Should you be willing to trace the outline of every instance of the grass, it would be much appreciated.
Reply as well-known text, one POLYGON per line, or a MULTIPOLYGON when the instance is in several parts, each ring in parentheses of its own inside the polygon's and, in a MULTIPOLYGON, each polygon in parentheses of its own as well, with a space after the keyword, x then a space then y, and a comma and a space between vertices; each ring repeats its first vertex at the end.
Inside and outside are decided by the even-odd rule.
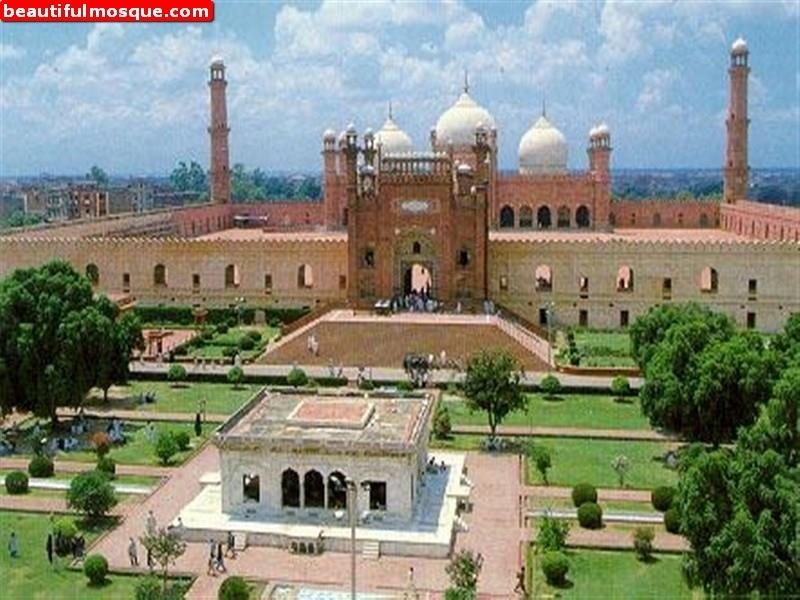
POLYGON ((244 384, 235 388, 227 383, 184 383, 177 387, 165 381, 132 381, 126 386, 113 386, 110 391, 109 404, 103 404, 101 391, 93 390, 85 405, 99 408, 126 409, 153 412, 195 413, 200 410, 201 402, 205 401, 206 413, 228 415, 233 413, 256 393, 261 386, 244 384), (139 402, 139 398, 148 392, 155 393, 156 402, 148 404, 139 402))
MULTIPOLYGON (((630 352, 630 337, 628 333, 623 331, 606 331, 584 330, 579 329, 574 331, 576 345, 581 352, 581 359, 580 366, 585 367, 637 367, 630 352)), ((566 351, 566 341, 561 349, 566 351)), ((559 361, 564 362, 563 356, 559 361)))
MULTIPOLYGON (((638 401, 636 397, 626 398, 624 402, 618 402, 612 395, 596 395, 564 394, 553 400, 545 399, 542 394, 528 394, 528 410, 516 411, 508 414, 501 424, 511 426, 566 427, 633 430, 650 428, 647 418, 642 415, 638 401)), ((486 412, 470 412, 465 402, 450 397, 443 404, 449 409, 452 425, 487 425, 486 412)))
POLYGON ((532 583, 532 597, 557 597, 570 599, 645 600, 666 598, 673 599, 683 599, 702 598, 702 592, 690 590, 682 578, 680 556, 661 554, 656 554, 651 562, 645 563, 638 560, 633 552, 586 550, 566 551, 569 561, 568 584, 560 588, 555 588, 547 584, 539 566, 539 556, 531 550, 529 554, 529 570, 532 583))
POLYGON ((261 354, 268 343, 280 333, 280 329, 275 327, 242 326, 231 328, 225 334, 215 333, 210 340, 202 340, 198 338, 189 346, 187 355, 191 358, 218 359, 226 358, 224 352, 226 348, 238 348, 239 341, 250 331, 256 330, 261 334, 261 338, 252 350, 239 351, 243 359, 251 359, 261 354))
MULTIPOLYGON (((0 555, 0 570, 3 574, 3 597, 12 600, 48 600, 52 598, 77 598, 90 600, 125 599, 133 598, 137 577, 110 575, 106 584, 100 587, 89 586, 82 572, 66 569, 67 558, 59 558, 54 569, 48 562, 45 550, 45 542, 51 526, 48 515, 4 511, 0 511, 0 537, 4 546, 0 555), (5 547, 12 530, 18 538, 20 556, 12 560, 5 547)), ((114 524, 113 520, 106 520, 98 524, 89 524, 80 519, 65 517, 73 519, 86 540, 87 546, 100 534, 114 524)))

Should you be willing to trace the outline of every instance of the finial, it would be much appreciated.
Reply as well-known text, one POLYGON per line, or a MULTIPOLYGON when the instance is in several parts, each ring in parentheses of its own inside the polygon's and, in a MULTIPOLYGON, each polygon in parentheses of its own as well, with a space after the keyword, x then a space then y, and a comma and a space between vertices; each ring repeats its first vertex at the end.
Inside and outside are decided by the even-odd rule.
POLYGON ((543 93, 542 104, 542 117, 545 117, 546 119, 546 97, 543 93))
POLYGON ((393 118, 392 104, 391 99, 388 104, 388 116, 389 120, 392 120, 393 118))
POLYGON ((463 90, 464 88, 464 93, 468 93, 469 91, 469 87, 468 70, 466 67, 464 70, 464 83, 463 90))

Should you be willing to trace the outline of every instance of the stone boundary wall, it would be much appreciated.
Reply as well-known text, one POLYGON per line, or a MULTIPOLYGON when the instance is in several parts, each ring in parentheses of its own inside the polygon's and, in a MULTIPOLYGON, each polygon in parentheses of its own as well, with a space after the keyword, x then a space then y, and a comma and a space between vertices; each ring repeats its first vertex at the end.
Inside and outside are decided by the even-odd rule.
POLYGON ((611 201, 610 218, 612 225, 619 228, 633 227, 638 229, 647 228, 719 228, 720 216, 720 203, 715 201, 650 199, 646 200, 619 200, 615 199, 611 201))
POLYGON ((737 203, 723 205, 721 209, 721 227, 726 230, 735 233, 757 239, 779 241, 800 242, 800 208, 780 206, 748 201, 738 201, 737 203))

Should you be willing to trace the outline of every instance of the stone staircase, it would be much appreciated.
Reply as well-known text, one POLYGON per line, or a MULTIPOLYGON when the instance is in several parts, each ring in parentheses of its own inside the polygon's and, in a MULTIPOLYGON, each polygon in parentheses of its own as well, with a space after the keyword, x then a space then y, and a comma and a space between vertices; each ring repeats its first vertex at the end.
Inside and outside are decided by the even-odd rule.
POLYGON ((362 544, 362 557, 367 560, 378 560, 380 557, 380 541, 364 541, 362 544))

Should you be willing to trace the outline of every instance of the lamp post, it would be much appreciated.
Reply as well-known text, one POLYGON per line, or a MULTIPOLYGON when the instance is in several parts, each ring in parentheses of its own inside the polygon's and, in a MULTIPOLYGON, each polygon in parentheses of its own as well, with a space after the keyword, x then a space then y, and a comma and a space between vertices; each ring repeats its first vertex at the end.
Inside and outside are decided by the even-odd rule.
POLYGON ((553 367, 552 344, 553 344, 552 335, 552 331, 553 317, 555 304, 551 301, 546 304, 545 308, 547 319, 548 341, 548 368, 552 371, 553 367))

